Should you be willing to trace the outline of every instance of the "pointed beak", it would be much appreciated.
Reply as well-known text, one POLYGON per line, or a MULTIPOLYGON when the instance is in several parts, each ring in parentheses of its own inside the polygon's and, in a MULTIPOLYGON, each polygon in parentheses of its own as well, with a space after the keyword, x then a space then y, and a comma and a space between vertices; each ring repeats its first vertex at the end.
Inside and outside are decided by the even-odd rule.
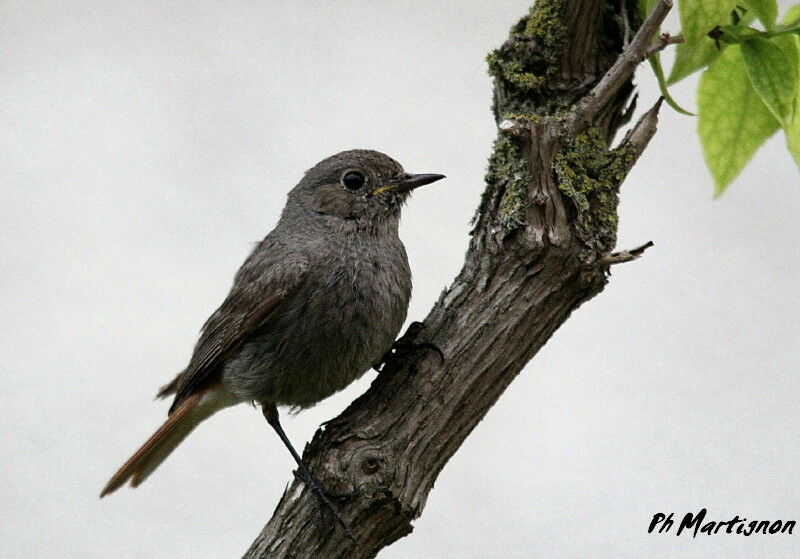
POLYGON ((370 195, 375 195, 387 192, 402 193, 409 192, 421 186, 429 184, 445 178, 445 175, 439 174, 403 174, 394 179, 386 184, 376 188, 370 192, 370 195))

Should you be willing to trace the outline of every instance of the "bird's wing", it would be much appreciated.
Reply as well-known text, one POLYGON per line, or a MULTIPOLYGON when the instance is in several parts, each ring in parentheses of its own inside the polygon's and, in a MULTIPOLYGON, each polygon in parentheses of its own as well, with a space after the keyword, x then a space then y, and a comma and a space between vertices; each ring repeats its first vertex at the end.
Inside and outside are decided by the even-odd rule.
POLYGON ((172 382, 161 389, 158 397, 164 397, 172 393, 176 394, 170 412, 177 408, 186 398, 210 385, 220 381, 223 362, 256 330, 266 322, 281 303, 292 297, 303 283, 308 266, 304 259, 295 257, 281 260, 281 266, 272 266, 265 264, 266 254, 258 247, 238 272, 230 293, 222 304, 205 323, 189 364, 172 382))

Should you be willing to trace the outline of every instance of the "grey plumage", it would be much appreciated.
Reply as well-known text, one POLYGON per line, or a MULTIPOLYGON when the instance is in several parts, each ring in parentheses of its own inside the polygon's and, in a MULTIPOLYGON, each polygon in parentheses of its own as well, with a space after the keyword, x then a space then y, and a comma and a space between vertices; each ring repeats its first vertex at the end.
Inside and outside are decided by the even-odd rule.
POLYGON ((140 483, 198 423, 219 409, 241 402, 254 401, 266 406, 284 405, 306 408, 347 386, 374 365, 389 348, 405 319, 411 292, 411 276, 406 253, 397 233, 401 207, 412 189, 444 177, 440 175, 407 175, 396 161, 376 151, 354 150, 331 156, 310 169, 290 193, 278 225, 255 248, 236 275, 228 297, 206 322, 188 367, 160 391, 159 396, 176 395, 169 413, 188 418, 169 421, 114 475, 102 494, 112 491, 131 478, 134 485, 140 483))

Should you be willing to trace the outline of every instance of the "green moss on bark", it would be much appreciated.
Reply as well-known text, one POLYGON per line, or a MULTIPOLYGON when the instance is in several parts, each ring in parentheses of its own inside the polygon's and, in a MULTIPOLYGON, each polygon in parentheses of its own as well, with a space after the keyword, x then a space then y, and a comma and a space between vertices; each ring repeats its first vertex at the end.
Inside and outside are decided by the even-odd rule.
MULTIPOLYGON (((502 104, 504 111, 531 114, 544 112, 551 113, 558 109, 554 104, 557 96, 546 95, 545 87, 548 82, 552 81, 558 68, 557 64, 565 43, 565 27, 563 21, 565 0, 538 0, 527 14, 512 28, 509 39, 499 48, 488 55, 489 72, 495 79, 498 94, 502 96, 502 104)), ((507 114, 495 115, 499 117, 508 118, 507 114)))

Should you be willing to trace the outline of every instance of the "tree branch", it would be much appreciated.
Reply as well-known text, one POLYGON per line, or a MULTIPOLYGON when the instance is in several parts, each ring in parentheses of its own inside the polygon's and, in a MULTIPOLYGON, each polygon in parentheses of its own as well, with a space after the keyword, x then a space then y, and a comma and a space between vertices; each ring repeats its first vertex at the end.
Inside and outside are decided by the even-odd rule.
POLYGON ((612 253, 600 260, 600 266, 609 266, 632 261, 637 259, 642 256, 646 249, 647 249, 655 245, 652 241, 648 241, 647 243, 635 248, 612 253))
MULTIPOLYGON (((568 121, 568 129, 571 134, 575 134, 588 127, 597 115, 624 83, 630 79, 637 66, 645 60, 652 54, 651 47, 652 39, 657 32, 673 5, 672 0, 659 0, 641 26, 631 42, 589 94, 584 97, 577 105, 571 117, 568 121)), ((662 39, 657 45, 662 49, 670 43, 662 39)))
POLYGON ((668 46, 673 44, 677 44, 685 42, 684 36, 680 35, 673 36, 668 33, 663 33, 656 42, 649 46, 645 54, 645 58, 649 58, 653 55, 663 50, 668 46))
MULTIPOLYGON (((609 264, 634 258, 642 249, 612 254, 616 239, 618 191, 621 182, 654 133, 658 106, 647 112, 616 149, 609 146, 614 134, 631 116, 626 108, 632 89, 630 78, 671 3, 662 0, 623 53, 625 25, 635 28, 635 21, 621 22, 619 4, 598 0, 539 0, 511 30, 509 39, 487 58, 495 82, 494 113, 499 128, 463 269, 424 320, 425 327, 406 334, 417 344, 388 362, 371 386, 339 416, 318 431, 303 456, 321 483, 333 494, 357 541, 353 542, 330 519, 322 525, 315 521, 317 510, 312 493, 297 479, 287 488, 272 517, 245 556, 250 559, 302 557, 329 558, 368 558, 413 530, 412 521, 420 515, 439 472, 520 371, 575 309, 604 289, 609 264), (426 348, 432 344, 441 350, 445 358, 426 348)), ((626 14, 635 13, 633 0, 627 0, 626 14)))
POLYGON ((621 148, 629 147, 633 153, 634 157, 630 164, 631 167, 644 151, 657 130, 658 114, 665 98, 660 97, 653 107, 642 115, 632 129, 626 135, 621 144, 621 148))

